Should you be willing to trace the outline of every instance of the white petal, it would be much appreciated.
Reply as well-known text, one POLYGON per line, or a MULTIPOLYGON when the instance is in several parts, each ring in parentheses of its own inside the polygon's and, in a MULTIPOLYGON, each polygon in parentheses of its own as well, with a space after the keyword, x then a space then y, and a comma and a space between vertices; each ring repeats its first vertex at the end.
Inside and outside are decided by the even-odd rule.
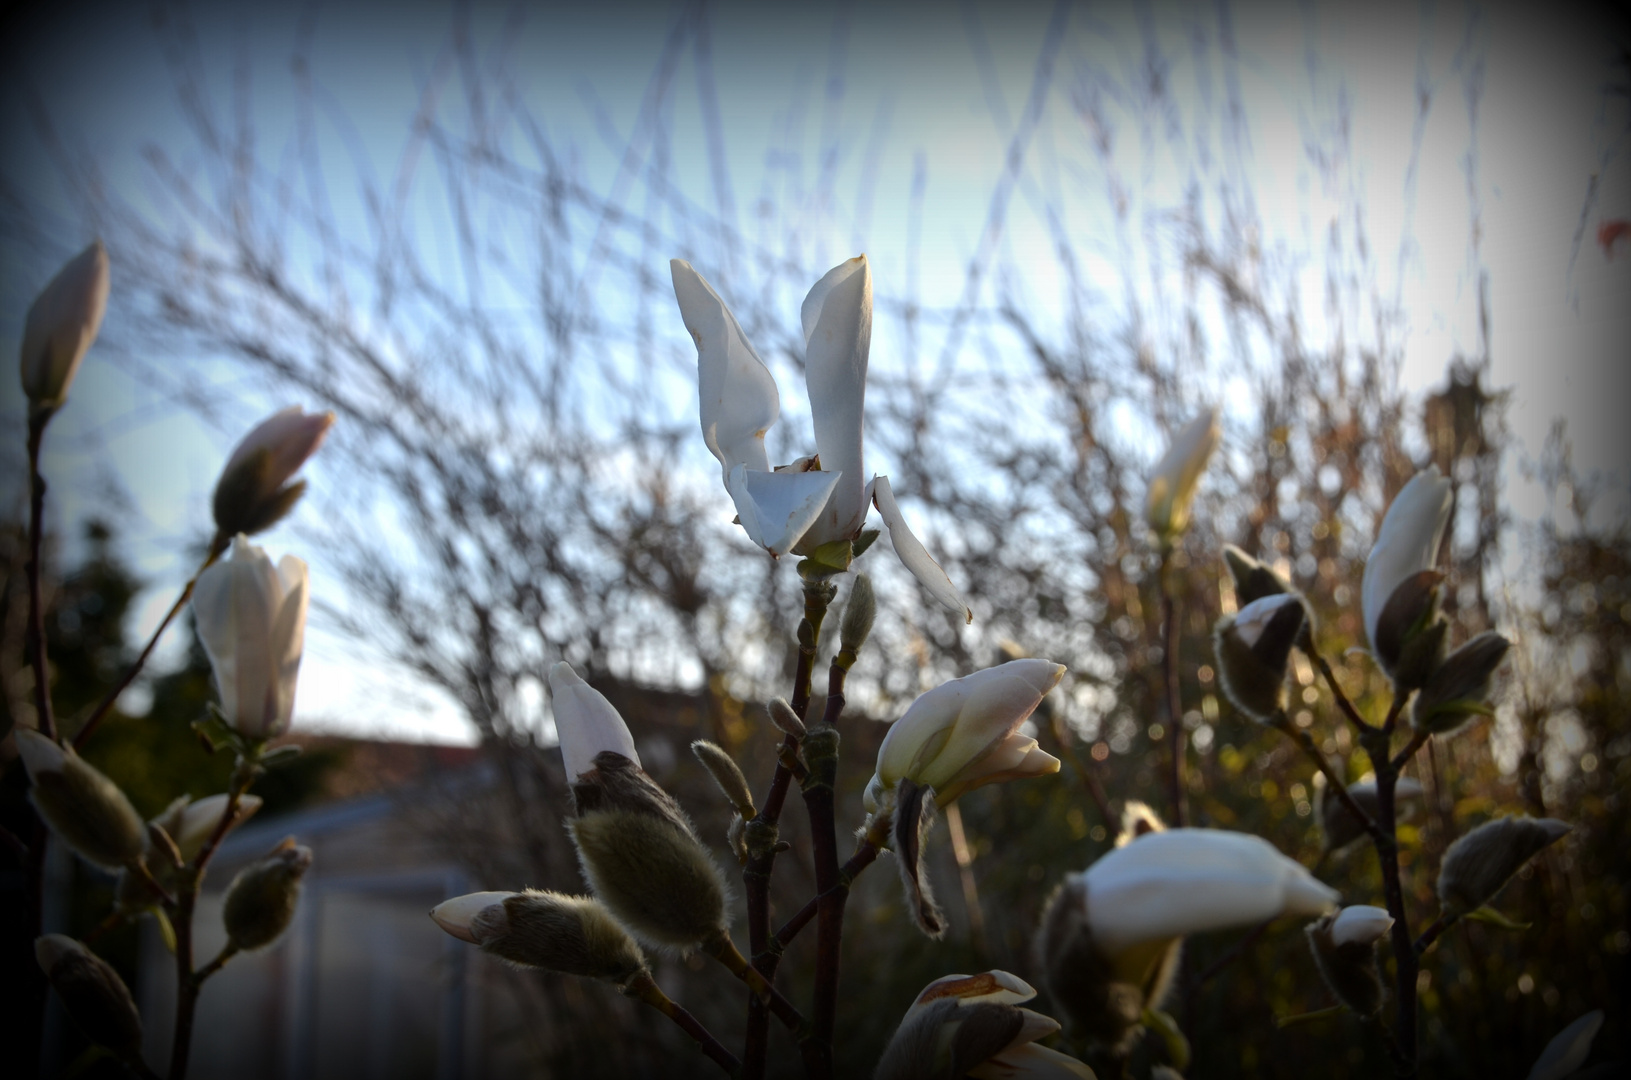
POLYGON ((968 1075, 979 1080, 1008 1080, 1012 1078, 1029 1078, 1033 1080, 1095 1080, 1095 1074, 1089 1066, 1074 1058, 1031 1041, 1007 1050, 970 1070, 968 1075))
POLYGON ((1281 593, 1262 597, 1242 607, 1233 620, 1234 627, 1248 647, 1254 646, 1278 610, 1288 604, 1300 602, 1295 594, 1281 593))
POLYGON ((1448 522, 1454 489, 1449 480, 1441 476, 1435 465, 1411 478, 1388 508, 1363 571, 1361 600, 1367 639, 1374 646, 1377 622, 1384 607, 1400 583, 1413 574, 1433 568, 1441 541, 1448 522))
POLYGON ((899 559, 934 599, 950 610, 963 615, 968 623, 972 623, 972 612, 964 603, 959 593, 943 570, 929 555, 907 525, 899 510, 887 478, 881 475, 874 478, 872 498, 889 532, 892 545, 899 559))
POLYGON ((866 507, 863 461, 864 402, 872 315, 872 292, 869 266, 864 255, 847 261, 829 272, 810 290, 801 311, 806 344, 806 375, 813 416, 816 444, 824 470, 841 473, 842 478, 819 519, 811 530, 811 543, 818 544, 854 536, 864 522, 866 507))
POLYGON ((839 480, 838 474, 824 471, 798 472, 765 472, 736 465, 727 476, 726 487, 734 502, 743 526, 751 539, 775 556, 785 554, 797 544, 820 514, 839 480))
POLYGON ((1367 944, 1377 941, 1391 929, 1394 920, 1384 909, 1369 905, 1352 905, 1342 909, 1331 925, 1332 942, 1338 946, 1352 943, 1367 944))
POLYGON ((456 938, 472 944, 480 944, 470 930, 470 924, 481 912, 518 894, 512 892, 490 891, 466 895, 450 899, 432 909, 429 916, 445 931, 456 938))
POLYGON ((279 582, 286 589, 272 629, 271 644, 277 695, 277 714, 263 734, 269 738, 287 731, 291 719, 300 663, 303 653, 304 631, 309 601, 307 567, 303 561, 293 556, 285 556, 278 564, 279 582))
POLYGON ((1238 832, 1192 828, 1153 833, 1104 855, 1085 872, 1088 912, 1095 939, 1110 956, 1134 945, 1199 932, 1249 925, 1279 915, 1320 913, 1333 907, 1338 893, 1314 879, 1303 866, 1287 858, 1261 838, 1238 832))
POLYGON ((779 397, 773 375, 746 339, 729 308, 707 282, 685 260, 670 260, 673 285, 684 323, 697 345, 700 419, 704 435, 726 474, 737 464, 768 472, 769 466, 763 442, 764 434, 779 416, 779 397))
POLYGON ((566 662, 559 662, 551 669, 549 678, 553 701, 554 718, 569 782, 594 768, 594 756, 604 751, 612 751, 623 755, 638 765, 640 761, 628 728, 618 712, 605 697, 582 680, 566 662))
MULTIPOLYGON (((229 796, 223 793, 201 798, 188 804, 182 812, 180 822, 172 836, 184 860, 190 862, 198 853, 219 824, 228 804, 229 796)), ((263 803, 262 797, 246 793, 239 798, 239 813, 233 824, 234 829, 255 813, 263 803)))
POLYGON ((1589 1055, 1593 1041, 1604 1021, 1604 1011, 1593 1010, 1572 1023, 1550 1041, 1531 1069, 1528 1080, 1562 1080, 1580 1067, 1589 1055))
POLYGON ((941 1000, 954 999, 963 1004, 984 1004, 1013 1005, 1027 1001, 1036 996, 1037 991, 1023 980, 1005 971, 993 970, 974 976, 956 974, 944 976, 933 981, 921 991, 901 1021, 902 1028, 916 1015, 941 1000))
POLYGON ((248 542, 241 534, 234 540, 230 558, 203 571, 195 588, 193 603, 199 636, 211 658, 226 720, 243 734, 261 738, 265 727, 268 701, 275 702, 272 626, 283 594, 277 571, 262 549, 248 542))

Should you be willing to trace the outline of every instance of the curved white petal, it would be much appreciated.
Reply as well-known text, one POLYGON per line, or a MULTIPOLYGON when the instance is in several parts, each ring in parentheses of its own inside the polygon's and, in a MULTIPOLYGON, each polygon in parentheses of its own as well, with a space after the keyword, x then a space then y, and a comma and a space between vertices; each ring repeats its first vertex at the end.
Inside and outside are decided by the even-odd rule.
POLYGON ((767 472, 769 467, 763 442, 764 434, 779 416, 779 396, 773 376, 746 338, 727 305, 687 261, 671 259, 671 275, 682 318, 697 347, 700 418, 703 434, 726 475, 736 464, 767 472))
POLYGON ((1299 602, 1299 598, 1290 592, 1261 597, 1241 608, 1234 618, 1233 625, 1247 647, 1254 647, 1279 609, 1289 604, 1299 602))
MULTIPOLYGON (((220 823, 228 805, 229 795, 220 793, 195 800, 184 807, 172 838, 185 862, 191 862, 220 823)), ((256 813, 263 803, 261 796, 245 793, 239 797, 239 811, 231 827, 236 828, 256 813)))
POLYGON ((933 981, 921 991, 901 1021, 902 1028, 915 1016, 941 1000, 954 999, 963 1004, 985 1004, 1012 1005, 1028 1001, 1036 996, 1037 991, 1023 980, 1005 971, 993 970, 978 975, 970 976, 958 974, 947 975, 933 981))
POLYGON ((1221 830, 1187 828, 1151 833, 1102 857, 1084 872, 1088 913, 1095 941, 1111 956, 1140 943, 1173 938, 1192 933, 1249 925, 1280 915, 1320 914, 1333 908, 1339 893, 1314 879, 1302 865, 1284 856, 1265 840, 1248 834, 1221 830))
POLYGON ((727 475, 726 484, 744 528, 752 540, 775 556, 785 554, 798 544, 827 503, 839 479, 838 474, 824 471, 795 472, 791 471, 772 472, 749 469, 737 464, 727 475))
POLYGON ((1090 1067, 1077 1059, 1034 1042, 1027 1042, 1021 1045, 1010 1048, 970 1070, 968 1075, 979 1080, 1009 1080, 1013 1078, 1028 1078, 1032 1080, 1095 1080, 1096 1075, 1090 1067))
POLYGON ((458 939, 473 944, 480 944, 470 928, 472 922, 481 912, 518 894, 504 891, 488 891, 456 897, 443 902, 431 910, 430 916, 444 931, 458 939))
POLYGON ((895 500, 887 476, 875 476, 872 485, 872 501, 879 511, 888 530, 893 548, 903 564, 936 601, 952 611, 963 615, 968 623, 972 623, 972 612, 964 603, 959 593, 943 570, 932 558, 908 527, 895 500))
POLYGON ((866 503, 863 464, 864 402, 872 316, 872 289, 868 262, 863 254, 836 267, 815 284, 803 303, 801 314, 806 344, 806 376, 813 416, 816 444, 824 470, 843 474, 822 514, 810 531, 813 545, 855 536, 865 519, 866 503))
POLYGON ((1412 478, 1400 491, 1388 508, 1363 571, 1361 601, 1367 639, 1374 647, 1377 622, 1383 609, 1395 590, 1404 579, 1421 571, 1432 569, 1449 519, 1453 495, 1452 482, 1442 476, 1435 465, 1412 478))
POLYGON ((1590 1054, 1592 1043, 1604 1020, 1604 1012, 1599 1009, 1586 1014, 1572 1023, 1550 1041, 1531 1069, 1527 1080, 1562 1080, 1578 1069, 1590 1054))
POLYGON ((604 751, 612 751, 623 755, 638 765, 640 761, 629 730, 618 712, 604 696, 590 686, 565 662, 558 662, 551 669, 549 679, 553 700, 553 714, 569 783, 594 768, 594 756, 604 751))
POLYGON ((1395 920, 1384 909, 1369 905, 1351 905, 1342 909, 1331 924, 1332 942, 1337 945, 1373 943, 1389 932, 1395 920))

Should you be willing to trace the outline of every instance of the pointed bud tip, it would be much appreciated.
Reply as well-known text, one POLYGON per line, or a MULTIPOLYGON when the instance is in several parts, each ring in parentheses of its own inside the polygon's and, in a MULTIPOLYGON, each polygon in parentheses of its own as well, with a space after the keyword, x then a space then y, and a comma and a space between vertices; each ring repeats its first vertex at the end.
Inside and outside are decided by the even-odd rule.
POLYGON ((464 895, 449 899, 430 910, 429 917, 442 929, 453 937, 471 944, 481 944, 471 930, 471 925, 475 917, 492 906, 501 906, 505 900, 518 894, 506 891, 490 891, 464 895))

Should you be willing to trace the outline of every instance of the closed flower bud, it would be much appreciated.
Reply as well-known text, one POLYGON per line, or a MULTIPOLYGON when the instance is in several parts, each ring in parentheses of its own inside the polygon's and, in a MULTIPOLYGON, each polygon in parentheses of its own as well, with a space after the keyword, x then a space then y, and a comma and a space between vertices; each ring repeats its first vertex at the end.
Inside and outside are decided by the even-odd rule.
POLYGON ((1224 558, 1233 578, 1237 602, 1242 607, 1265 597, 1290 592, 1290 586, 1266 564, 1254 558, 1235 545, 1225 545, 1223 549, 1224 558))
POLYGON ((1291 648, 1304 628, 1305 608, 1295 594, 1282 593, 1265 596, 1248 604, 1233 616, 1227 616, 1220 620, 1214 632, 1214 648, 1223 692, 1240 710, 1259 722, 1272 722, 1283 708, 1286 667, 1291 648))
POLYGON ((1364 568, 1361 593, 1361 604, 1366 633, 1379 664, 1398 681, 1397 670, 1407 638, 1430 627, 1436 604, 1436 578, 1429 582, 1419 575, 1432 571, 1448 521, 1453 497, 1453 485, 1433 466, 1412 478, 1400 491, 1387 510, 1364 568))
POLYGON ((786 700, 778 697, 771 700, 768 707, 770 717, 775 726, 785 734, 797 739, 803 739, 807 730, 802 720, 786 700))
MULTIPOLYGON (((1328 784, 1323 773, 1316 772, 1313 778, 1314 801, 1321 830, 1324 834, 1326 851, 1334 852, 1342 850, 1365 835, 1365 827, 1328 784)), ((1349 795, 1371 820, 1375 821, 1379 811, 1378 794, 1373 774, 1347 786, 1349 795)), ((1397 778, 1395 785, 1395 811, 1398 819, 1403 820, 1410 816, 1414 801, 1424 794, 1421 784, 1410 777, 1397 778)))
POLYGON ((658 815, 620 809, 585 811, 568 825, 584 874, 597 898, 643 943, 686 951, 724 935, 727 926, 725 881, 717 865, 692 832, 658 815))
POLYGON ((529 890, 518 893, 489 892, 454 898, 433 909, 430 916, 451 935, 480 946, 485 951, 517 965, 606 980, 622 985, 647 967, 636 943, 599 902, 589 897, 575 897, 544 891, 529 890))
POLYGON ((746 780, 736 762, 719 746, 706 740, 696 740, 691 745, 692 753, 707 770, 723 794, 742 816, 751 817, 755 813, 753 798, 746 780))
POLYGON ((29 797, 44 820, 65 843, 88 862, 111 871, 137 861, 147 848, 146 825, 125 795, 113 781, 79 757, 77 753, 34 730, 18 727, 13 732, 32 785, 29 797))
POLYGON ((870 578, 865 574, 858 574, 851 588, 840 626, 840 650, 852 658, 860 652, 872 629, 876 614, 876 597, 870 578))
POLYGON ((1441 906, 1447 914, 1464 915, 1490 902, 1513 876, 1536 854, 1572 830, 1572 826, 1556 819, 1534 819, 1526 816, 1501 818, 1486 823, 1457 839, 1447 850, 1442 862, 1437 887, 1441 906))
POLYGON ((1439 612, 1439 595, 1443 574, 1425 569, 1402 582, 1384 607, 1378 621, 1373 655, 1400 692, 1421 688, 1431 679, 1445 659, 1448 639, 1448 623, 1439 612))
POLYGON ((292 836, 283 841, 267 855, 239 872, 227 888, 223 906, 223 920, 230 943, 239 950, 254 950, 272 944, 289 925, 296 909, 302 878, 311 865, 313 856, 310 848, 296 844, 292 836))
POLYGON ((97 336, 104 315, 109 292, 109 259, 99 240, 68 262, 40 293, 28 311, 20 354, 21 387, 33 406, 51 408, 62 406, 82 359, 97 336))
POLYGON ((213 496, 213 516, 221 536, 252 535, 271 527, 291 510, 305 489, 305 481, 288 482, 321 445, 335 418, 332 412, 306 414, 298 405, 277 412, 249 432, 233 451, 223 469, 213 496))
POLYGON ((891 727, 880 746, 875 773, 863 796, 868 813, 886 812, 894 798, 896 785, 903 777, 934 790, 935 804, 944 807, 969 790, 997 781, 1056 773, 1061 763, 1039 748, 1036 740, 1017 731, 1067 670, 1061 665, 1042 659, 1014 660, 943 684, 921 695, 891 727))
POLYGON ((1450 654, 1428 680, 1414 700, 1411 719, 1416 730, 1438 735, 1448 735, 1458 730, 1474 717, 1492 713, 1488 701, 1492 677, 1511 644, 1496 632, 1487 631, 1478 635, 1450 654))
POLYGON ((1145 508, 1146 521, 1163 542, 1169 542, 1187 529, 1191 506, 1200 477, 1220 439, 1221 430, 1216 409, 1207 409, 1180 430, 1150 477, 1145 508))
POLYGON ((90 1040, 127 1059, 140 1053, 142 1040, 141 1020, 130 991, 114 968, 75 939, 59 934, 49 934, 35 940, 35 953, 38 964, 62 1000, 69 1015, 90 1040))
MULTIPOLYGON (((149 845, 146 865, 156 881, 168 890, 175 884, 175 868, 169 854, 156 851, 152 835, 153 828, 160 829, 170 840, 183 863, 191 863, 218 826, 227 807, 229 796, 223 793, 192 801, 186 796, 177 797, 163 812, 149 823, 149 845)), ((115 890, 117 906, 128 912, 139 912, 154 906, 158 899, 141 876, 121 871, 115 890)), ((252 816, 264 802, 259 796, 247 793, 240 796, 237 815, 227 829, 228 833, 252 816)))
POLYGON ((950 975, 932 982, 918 996, 897 1028, 874 1073, 876 1080, 937 1080, 944 1077, 1000 1078, 1029 1076, 1038 1080, 1092 1080, 1094 1074, 1084 1063, 1036 1043, 1060 1030, 1057 1021, 1017 1005, 1034 997, 1037 991, 1016 977, 1001 970, 974 976, 950 975))
POLYGON ((286 732, 291 722, 303 646, 309 595, 307 565, 300 559, 286 554, 275 566, 265 552, 241 534, 233 540, 230 558, 207 568, 199 577, 192 602, 199 636, 209 656, 221 698, 221 713, 229 726, 249 740, 269 740, 286 732))
POLYGON ((1385 992, 1377 966, 1375 945, 1395 922, 1385 910, 1367 905, 1355 905, 1325 916, 1309 926, 1306 931, 1316 964, 1327 986, 1342 1004, 1361 1016, 1370 1017, 1378 1014, 1384 1002, 1385 992))
POLYGON ((575 783, 581 775, 594 769, 597 755, 609 751, 619 754, 637 766, 641 763, 629 731, 619 713, 604 696, 590 686, 565 662, 558 662, 551 670, 549 676, 555 723, 569 783, 575 783))

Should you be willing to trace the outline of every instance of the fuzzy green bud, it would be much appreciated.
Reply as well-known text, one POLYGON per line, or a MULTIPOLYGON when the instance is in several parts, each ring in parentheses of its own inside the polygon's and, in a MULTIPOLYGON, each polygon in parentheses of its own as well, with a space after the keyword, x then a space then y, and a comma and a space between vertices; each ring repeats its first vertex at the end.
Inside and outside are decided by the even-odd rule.
POLYGON ((272 944, 291 923, 297 905, 302 878, 311 865, 313 856, 310 848, 296 844, 294 837, 288 837, 264 857, 240 871, 227 888, 223 906, 223 920, 230 943, 239 950, 254 950, 272 944))
POLYGON ((647 945, 687 950, 726 932, 726 885, 718 867, 691 830, 660 816, 624 808, 585 812, 568 825, 585 876, 595 895, 626 928, 647 945))
POLYGON ((114 968, 75 939, 59 934, 49 934, 35 940, 35 954, 40 967, 63 1001, 69 1015, 91 1040, 127 1059, 140 1052, 142 1040, 141 1020, 130 991, 114 968))
POLYGON ((30 799, 52 831, 85 860, 111 872, 138 860, 147 848, 146 824, 117 784, 81 758, 71 747, 66 747, 30 728, 15 728, 15 738, 31 782, 30 799))
MULTIPOLYGON (((1264 597, 1294 592, 1289 583, 1266 564, 1252 557, 1234 545, 1225 545, 1223 551, 1224 558, 1233 579, 1237 604, 1242 608, 1264 597)), ((1305 621, 1295 643, 1306 652, 1312 652, 1313 615, 1305 607, 1305 621)))
POLYGON ((479 945, 483 950, 516 965, 605 980, 621 985, 647 969, 642 953, 627 931, 593 897, 574 897, 546 891, 528 890, 509 894, 484 893, 448 900, 431 912, 432 918, 451 934, 479 945))
POLYGON ((1406 577, 1392 593, 1377 619, 1373 648, 1374 656, 1401 692, 1423 687, 1443 663, 1447 647, 1448 624, 1439 613, 1439 591, 1444 575, 1434 570, 1423 570, 1406 577))
POLYGON ((840 627, 840 653, 847 654, 852 658, 859 654, 871 631, 875 620, 877 607, 875 593, 868 574, 858 574, 850 590, 840 627))
POLYGON ((1271 722, 1283 709, 1283 690, 1290 651, 1305 625, 1305 609, 1299 598, 1292 594, 1272 594, 1249 603, 1233 616, 1225 616, 1214 630, 1214 648, 1223 692, 1241 711, 1259 722, 1271 722))
POLYGON ((720 790, 742 818, 751 818, 755 813, 754 801, 748 784, 738 765, 723 748, 707 740, 696 740, 691 745, 691 750, 697 759, 707 770, 720 790))
POLYGON ((1413 704, 1411 722, 1414 729, 1436 735, 1449 735, 1460 729, 1473 718, 1492 713, 1488 701, 1492 677, 1509 648, 1510 642, 1498 633, 1487 631, 1476 636, 1449 655, 1421 689, 1413 704))
POLYGON ((1377 965, 1376 944, 1395 921, 1382 909, 1359 905, 1328 914, 1308 926, 1306 932, 1316 965, 1327 986, 1343 1005, 1362 1017, 1373 1017, 1380 1011, 1385 1000, 1385 992, 1377 965))
POLYGON ((1442 862, 1437 888, 1441 905, 1446 913, 1465 915, 1490 902, 1513 876, 1536 854, 1572 830, 1572 826, 1557 819, 1536 819, 1525 817, 1504 817, 1488 822, 1457 839, 1446 852, 1442 862))

